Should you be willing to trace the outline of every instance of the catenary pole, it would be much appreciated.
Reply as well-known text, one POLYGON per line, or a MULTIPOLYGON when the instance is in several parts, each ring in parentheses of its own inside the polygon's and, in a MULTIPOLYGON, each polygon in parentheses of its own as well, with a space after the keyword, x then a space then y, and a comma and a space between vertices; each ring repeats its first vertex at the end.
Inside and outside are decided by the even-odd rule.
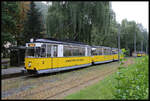
MULTIPOLYGON (((135 33, 134 36, 135 34, 134 39, 134 53, 136 54, 136 31, 135 33)), ((136 57, 136 55, 134 56, 136 57)))
POLYGON ((118 25, 118 58, 120 64, 120 25, 118 25))

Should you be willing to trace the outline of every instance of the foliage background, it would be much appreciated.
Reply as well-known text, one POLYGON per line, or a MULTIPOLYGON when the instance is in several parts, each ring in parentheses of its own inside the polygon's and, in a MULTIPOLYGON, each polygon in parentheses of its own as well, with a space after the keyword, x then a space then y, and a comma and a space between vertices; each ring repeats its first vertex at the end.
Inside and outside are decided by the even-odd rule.
POLYGON ((14 2, 7 1, 3 1, 1 5, 2 9, 1 11, 2 13, 1 39, 2 45, 2 53, 5 53, 5 46, 8 42, 12 45, 18 45, 16 46, 25 45, 26 41, 28 43, 30 38, 54 38, 60 40, 66 40, 77 41, 92 45, 99 45, 117 48, 118 29, 119 25, 121 30, 120 34, 121 48, 125 48, 128 52, 129 56, 134 50, 134 37, 136 33, 136 47, 137 51, 142 51, 148 52, 148 33, 141 24, 139 24, 134 21, 129 21, 126 19, 122 20, 121 25, 116 21, 115 14, 111 7, 111 3, 107 1, 100 2, 96 1, 91 2, 89 1, 84 2, 82 1, 58 1, 60 2, 52 1, 51 5, 46 4, 39 2, 34 2, 35 6, 34 9, 31 9, 31 2, 29 1, 26 2, 22 1, 12 1, 14 2), (143 50, 142 47, 142 42, 143 44, 143 50), (36 19, 41 19, 39 20, 36 19))

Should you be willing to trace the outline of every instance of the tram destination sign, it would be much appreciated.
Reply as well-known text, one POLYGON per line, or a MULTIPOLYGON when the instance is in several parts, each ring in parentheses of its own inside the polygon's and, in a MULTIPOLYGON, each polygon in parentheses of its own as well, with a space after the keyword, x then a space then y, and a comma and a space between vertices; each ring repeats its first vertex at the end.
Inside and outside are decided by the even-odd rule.
POLYGON ((28 44, 29 47, 34 47, 36 45, 32 43, 33 44, 28 44))

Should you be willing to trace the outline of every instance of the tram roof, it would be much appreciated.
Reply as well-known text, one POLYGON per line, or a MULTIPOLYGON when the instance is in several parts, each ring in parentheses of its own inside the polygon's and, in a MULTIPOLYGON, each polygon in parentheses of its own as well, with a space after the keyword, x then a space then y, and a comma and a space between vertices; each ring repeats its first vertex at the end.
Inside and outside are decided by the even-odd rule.
POLYGON ((119 49, 117 48, 111 48, 114 49, 119 49))
POLYGON ((88 46, 90 45, 79 42, 73 41, 60 41, 56 40, 44 39, 37 39, 33 42, 37 43, 35 42, 46 43, 60 44, 65 44, 69 45, 67 44, 74 45, 79 45, 88 46))
POLYGON ((112 47, 100 46, 92 46, 92 48, 110 48, 112 47))
POLYGON ((136 53, 144 53, 144 51, 139 51, 136 53))

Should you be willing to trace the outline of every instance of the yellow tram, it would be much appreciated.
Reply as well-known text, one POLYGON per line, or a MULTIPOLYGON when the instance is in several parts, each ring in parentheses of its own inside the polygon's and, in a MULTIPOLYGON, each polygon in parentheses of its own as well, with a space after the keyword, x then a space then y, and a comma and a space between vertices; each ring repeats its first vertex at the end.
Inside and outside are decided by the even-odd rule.
POLYGON ((145 56, 145 53, 141 51, 139 52, 137 52, 137 57, 145 56))
POLYGON ((88 45, 81 44, 77 43, 71 43, 58 41, 54 41, 45 39, 38 39, 34 41, 36 42, 31 43, 27 43, 26 46, 27 47, 26 51, 25 64, 25 68, 28 72, 35 73, 46 73, 60 71, 68 69, 72 69, 76 68, 83 67, 91 65, 91 60, 92 62, 90 55, 91 57, 91 47, 88 45))
POLYGON ((25 68, 27 72, 32 73, 40 74, 43 73, 48 73, 66 70, 71 69, 79 68, 89 66, 93 64, 95 64, 109 62, 116 60, 118 60, 118 50, 117 48, 113 48, 101 46, 91 46, 81 43, 73 42, 69 42, 57 41, 46 39, 36 39, 34 42, 26 43, 25 63, 25 68))
POLYGON ((146 56, 145 52, 140 51, 135 53, 134 51, 132 54, 132 56, 137 57, 139 57, 146 56))

